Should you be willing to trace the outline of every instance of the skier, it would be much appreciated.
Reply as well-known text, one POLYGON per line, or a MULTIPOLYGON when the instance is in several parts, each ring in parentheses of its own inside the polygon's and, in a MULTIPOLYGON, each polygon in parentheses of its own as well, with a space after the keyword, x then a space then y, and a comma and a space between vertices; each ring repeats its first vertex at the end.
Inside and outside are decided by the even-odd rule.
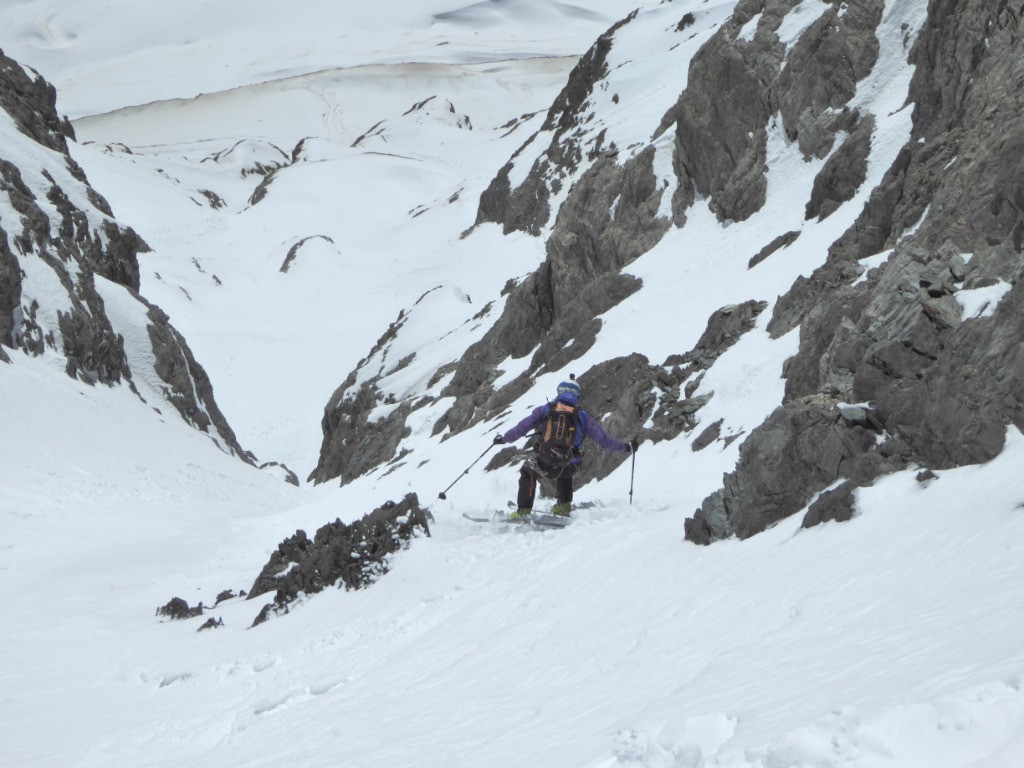
POLYGON ((508 516, 512 519, 526 518, 532 513, 537 481, 542 477, 556 483, 556 502, 550 511, 557 515, 569 517, 573 495, 573 478, 582 461, 582 441, 588 436, 605 450, 630 453, 637 450, 638 444, 635 439, 629 443, 623 442, 607 434, 598 421, 580 407, 581 388, 574 380, 559 383, 556 399, 552 402, 538 407, 527 417, 507 432, 495 436, 494 443, 499 445, 515 441, 535 429, 539 430, 540 441, 536 446, 537 457, 527 460, 521 468, 516 511, 508 516))

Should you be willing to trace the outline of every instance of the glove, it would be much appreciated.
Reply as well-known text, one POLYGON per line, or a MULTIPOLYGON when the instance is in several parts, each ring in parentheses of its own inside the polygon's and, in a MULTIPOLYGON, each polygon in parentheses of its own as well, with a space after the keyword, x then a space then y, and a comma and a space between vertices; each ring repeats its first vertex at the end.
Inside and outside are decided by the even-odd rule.
POLYGON ((629 442, 627 448, 627 452, 631 454, 635 454, 638 448, 639 443, 637 439, 633 439, 633 440, 629 442))
POLYGON ((502 434, 496 434, 493 440, 493 445, 502 445, 506 442, 502 434))

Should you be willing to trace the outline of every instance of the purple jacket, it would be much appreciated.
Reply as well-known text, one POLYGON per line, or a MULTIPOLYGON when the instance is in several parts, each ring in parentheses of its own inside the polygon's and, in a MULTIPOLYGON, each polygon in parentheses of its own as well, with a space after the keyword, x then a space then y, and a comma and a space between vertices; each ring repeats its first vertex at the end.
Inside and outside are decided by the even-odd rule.
MULTIPOLYGON (((579 418, 580 428, 577 432, 574 444, 578 449, 585 438, 590 438, 605 450, 619 452, 629 451, 629 445, 607 434, 596 419, 592 418, 582 408, 576 412, 579 418)), ((503 435, 505 442, 513 442, 521 438, 531 431, 540 427, 544 424, 549 412, 550 404, 545 404, 534 409, 532 413, 503 435)))

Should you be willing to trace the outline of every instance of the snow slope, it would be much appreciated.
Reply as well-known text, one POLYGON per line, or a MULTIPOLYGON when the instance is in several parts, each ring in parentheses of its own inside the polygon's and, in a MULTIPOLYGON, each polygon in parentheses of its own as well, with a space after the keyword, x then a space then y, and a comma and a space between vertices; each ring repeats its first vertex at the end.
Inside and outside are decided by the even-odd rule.
MULTIPOLYGON (((230 600, 207 614, 224 619, 224 628, 196 634, 200 620, 161 624, 151 612, 175 593, 210 605, 220 589, 246 589, 277 540, 298 525, 310 530, 342 509, 356 510, 380 499, 379 488, 295 490, 210 450, 207 442, 175 419, 163 425, 114 392, 54 378, 32 363, 5 370, 5 391, 28 406, 3 426, 24 427, 19 445, 3 443, 4 522, 3 583, 6 600, 0 758, 13 766, 414 765, 673 766, 1014 766, 1022 756, 1024 654, 1019 641, 1024 488, 1017 467, 1024 458, 1024 436, 1013 432, 1006 452, 988 465, 947 472, 924 486, 905 473, 860 494, 856 520, 798 532, 795 519, 751 540, 699 548, 681 543, 679 506, 649 500, 652 460, 638 454, 637 504, 614 499, 582 511, 572 529, 543 533, 499 532, 438 508, 432 534, 395 559, 393 572, 364 592, 323 592, 282 618, 248 631, 261 601, 230 600), (24 467, 23 453, 36 457, 36 468, 24 467)), ((475 475, 453 497, 482 491, 475 475)))
MULTIPOLYGON (((123 390, 86 387, 38 360, 19 357, 0 372, 5 408, 0 414, 0 586, 7 603, 0 649, 0 764, 15 766, 468 766, 800 768, 1005 768, 1024 764, 1024 653, 1021 647, 1024 436, 1011 429, 1002 456, 922 482, 907 471, 858 492, 855 520, 802 531, 795 517, 752 539, 698 548, 682 542, 682 522, 735 462, 738 442, 693 452, 686 437, 642 450, 603 482, 579 489, 577 521, 566 531, 516 532, 470 523, 460 515, 498 508, 514 492, 515 472, 462 472, 487 446, 491 432, 521 413, 441 442, 430 431, 445 403, 415 413, 406 464, 367 475, 344 487, 291 487, 232 458, 177 419, 161 418, 123 390), (340 517, 348 521, 412 489, 426 503, 456 479, 446 502, 434 501, 432 533, 395 558, 392 572, 365 592, 324 591, 267 624, 248 629, 262 602, 233 599, 208 612, 225 626, 196 634, 202 619, 163 623, 152 612, 174 595, 210 605, 222 589, 247 589, 280 539, 340 517)), ((282 20, 270 3, 179 4, 155 10, 124 2, 33 0, 0 10, 10 40, 3 48, 58 82, 62 108, 79 117, 135 107, 82 121, 75 156, 120 219, 136 228, 155 250, 142 258, 143 294, 167 311, 211 376, 218 401, 245 447, 305 474, 315 461, 323 403, 402 311, 405 321, 390 354, 420 353, 386 382, 398 399, 424 392, 435 366, 457 358, 500 308, 499 290, 543 260, 543 240, 482 227, 464 239, 480 191, 538 124, 573 60, 606 25, 635 4, 529 2, 395 3, 386 18, 373 5, 307 3, 301 15, 282 20), (261 202, 248 202, 263 176, 245 171, 283 163, 261 202), (509 135, 506 122, 540 110, 509 135)), ((860 197, 823 222, 802 222, 802 202, 818 165, 804 163, 779 133, 771 138, 768 207, 745 223, 722 227, 702 209, 631 266, 646 288, 608 313, 598 342, 578 367, 637 350, 656 360, 691 348, 711 311, 735 301, 774 297, 814 266, 864 203, 860 197), (752 271, 746 261, 778 232, 802 228, 798 242, 752 271)), ((748 431, 781 399, 781 364, 796 346, 793 335, 772 342, 759 326, 722 357, 700 385, 715 395, 700 418, 725 420, 723 436, 748 431)), ((907 135, 910 110, 900 110, 908 79, 894 45, 923 18, 924 1, 887 5, 887 63, 862 95, 881 116, 868 170, 875 181, 907 135)), ((701 4, 676 1, 647 7, 611 55, 622 93, 686 68, 663 66, 665 52, 652 45, 669 19, 701 4)), ((641 136, 662 117, 663 103, 653 95, 644 107, 602 117, 622 137, 641 136)), ((520 413, 550 394, 557 379, 546 376, 514 406, 520 413)), ((794 34, 818 3, 807 0, 787 28, 794 34)))

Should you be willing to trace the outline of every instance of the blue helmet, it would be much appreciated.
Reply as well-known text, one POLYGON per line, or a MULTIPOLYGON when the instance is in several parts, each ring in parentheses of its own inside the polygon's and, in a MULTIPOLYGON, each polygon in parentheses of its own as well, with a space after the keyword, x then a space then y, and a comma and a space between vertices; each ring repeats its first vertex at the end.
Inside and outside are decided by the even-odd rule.
POLYGON ((556 399, 574 406, 579 404, 581 396, 581 387, 574 381, 563 381, 558 386, 556 399))

